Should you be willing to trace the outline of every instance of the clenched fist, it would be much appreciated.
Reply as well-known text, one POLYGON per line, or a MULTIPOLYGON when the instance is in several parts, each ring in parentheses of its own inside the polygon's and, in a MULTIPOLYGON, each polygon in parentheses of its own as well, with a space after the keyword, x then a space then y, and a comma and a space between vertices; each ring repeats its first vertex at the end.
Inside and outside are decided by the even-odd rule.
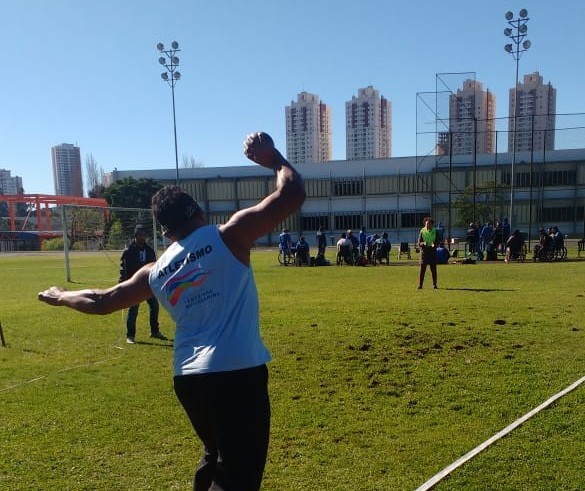
POLYGON ((279 152, 275 147, 272 138, 267 133, 259 132, 254 132, 256 133, 249 134, 244 142, 244 153, 246 157, 262 166, 272 169, 279 163, 282 158, 279 152))

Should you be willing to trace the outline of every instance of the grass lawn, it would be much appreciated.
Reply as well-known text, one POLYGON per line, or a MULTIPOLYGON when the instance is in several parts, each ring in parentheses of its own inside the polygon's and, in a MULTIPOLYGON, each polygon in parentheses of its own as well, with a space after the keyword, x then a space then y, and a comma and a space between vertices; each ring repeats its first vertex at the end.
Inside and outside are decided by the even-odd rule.
MULTIPOLYGON (((418 268, 415 262, 393 259, 390 267, 278 267, 275 251, 255 251, 253 261, 261 303, 262 334, 274 358, 269 367, 273 416, 270 450, 262 489, 268 491, 309 490, 414 490, 432 476, 585 374, 585 259, 554 263, 489 263, 439 266, 439 290, 433 291, 429 271, 424 290, 417 290, 418 268)), ((0 347, 0 490, 188 490, 201 447, 172 391, 172 341, 149 340, 147 304, 140 308, 136 346, 126 346, 123 313, 94 317, 38 303, 35 293, 53 284, 64 285, 65 271, 62 255, 0 255, 1 323, 8 347, 0 347)), ((585 383, 444 478, 434 490, 585 490, 585 383)), ((118 253, 72 254, 70 288, 106 286, 117 280, 118 253)), ((168 315, 161 311, 161 330, 172 338, 173 330, 168 315)))

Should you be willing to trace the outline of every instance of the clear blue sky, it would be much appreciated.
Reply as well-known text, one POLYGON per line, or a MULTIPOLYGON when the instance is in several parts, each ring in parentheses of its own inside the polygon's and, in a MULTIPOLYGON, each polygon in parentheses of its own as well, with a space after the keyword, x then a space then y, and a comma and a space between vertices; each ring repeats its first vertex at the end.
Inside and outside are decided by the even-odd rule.
POLYGON ((585 66, 583 62, 585 3, 581 0, 552 2, 548 0, 478 1, 300 0, 156 0, 24 0, 3 2, 0 29, 4 50, 3 76, 0 82, 0 166, 23 178, 25 193, 54 193, 49 147, 62 143, 76 143, 81 149, 83 167, 89 153, 107 173, 113 170, 171 168, 175 167, 170 89, 161 79, 156 42, 179 41, 182 79, 176 86, 176 113, 179 155, 190 155, 207 166, 248 165, 242 153, 242 141, 248 132, 261 129, 271 133, 284 154, 285 142, 284 108, 303 90, 317 94, 333 111, 333 159, 345 159, 344 104, 362 87, 373 84, 393 105, 393 157, 426 153, 429 149, 419 147, 417 107, 417 93, 436 91, 436 73, 470 72, 497 96, 497 117, 508 116, 508 91, 515 83, 515 61, 504 50, 505 12, 528 8, 530 19, 528 33, 533 46, 520 60, 520 76, 537 70, 557 88, 557 113, 585 112, 585 66))

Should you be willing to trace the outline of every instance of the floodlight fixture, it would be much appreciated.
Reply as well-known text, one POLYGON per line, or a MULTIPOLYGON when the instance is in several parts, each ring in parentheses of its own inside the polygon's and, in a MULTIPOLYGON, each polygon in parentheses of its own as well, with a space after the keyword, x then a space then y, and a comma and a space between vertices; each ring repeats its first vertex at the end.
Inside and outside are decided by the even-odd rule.
POLYGON ((514 15, 511 11, 507 11, 509 12, 506 12, 505 16, 506 20, 510 21, 511 20, 512 20, 514 15))
POLYGON ((520 18, 524 19, 528 16, 528 12, 527 9, 521 9, 519 13, 520 17, 520 18))

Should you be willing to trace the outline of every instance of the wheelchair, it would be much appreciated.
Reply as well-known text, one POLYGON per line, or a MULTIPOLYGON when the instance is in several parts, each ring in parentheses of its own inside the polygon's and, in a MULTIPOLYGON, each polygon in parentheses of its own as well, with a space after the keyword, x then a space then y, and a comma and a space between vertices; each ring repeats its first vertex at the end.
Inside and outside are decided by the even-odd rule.
POLYGON ((348 265, 354 265, 354 261, 352 251, 349 246, 341 246, 337 253, 336 262, 337 266, 348 265))

